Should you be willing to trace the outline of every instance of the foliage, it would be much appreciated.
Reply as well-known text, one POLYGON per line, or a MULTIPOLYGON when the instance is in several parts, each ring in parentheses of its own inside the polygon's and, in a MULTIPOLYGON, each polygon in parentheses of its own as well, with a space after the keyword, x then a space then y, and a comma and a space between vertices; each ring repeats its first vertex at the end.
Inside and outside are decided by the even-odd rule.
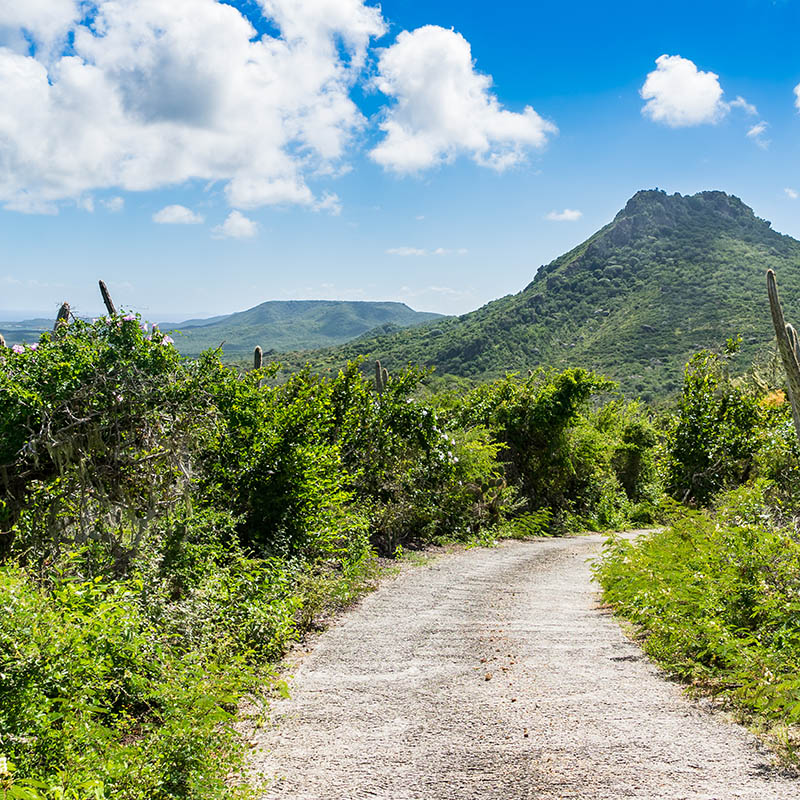
POLYGON ((588 401, 594 395, 615 388, 609 380, 580 369, 570 369, 560 373, 540 370, 522 381, 512 376, 477 387, 460 401, 458 420, 464 426, 482 425, 492 431, 502 445, 499 456, 505 464, 507 480, 516 487, 525 510, 531 512, 549 509, 552 530, 559 531, 596 527, 603 529, 626 525, 633 504, 657 494, 651 452, 656 442, 655 432, 638 405, 611 400, 595 413, 587 411, 588 401))
MULTIPOLYGON (((670 672, 780 726, 797 726, 800 721, 800 602, 800 538, 795 528, 772 525, 764 512, 766 483, 740 489, 719 504, 716 518, 708 513, 674 509, 671 526, 632 541, 612 536, 607 542, 603 558, 594 568, 608 600, 622 616, 636 623, 643 636, 645 650, 670 672)), ((788 729, 783 736, 790 743, 793 729, 788 729)))
POLYGON ((78 322, 18 353, 5 349, 0 356, 0 467, 5 563, 0 565, 0 756, 5 756, 10 796, 159 798, 231 796, 224 779, 239 748, 230 723, 240 695, 270 680, 268 664, 319 615, 352 598, 370 573, 370 555, 363 522, 354 513, 346 530, 332 527, 340 518, 326 509, 332 464, 338 465, 337 450, 324 442, 324 429, 304 421, 299 405, 316 412, 308 397, 286 405, 287 390, 260 389, 257 378, 240 379, 212 356, 182 363, 167 337, 149 330, 132 314, 87 324, 78 322), (271 487, 276 507, 291 499, 291 526, 268 518, 269 534, 253 535, 266 513, 247 493, 258 490, 258 451, 245 466, 251 477, 232 504, 221 491, 220 479, 230 475, 230 436, 251 450, 271 441, 268 428, 288 442, 289 464, 271 487), (285 544, 293 536, 304 539, 289 556, 285 544), (298 442, 310 429, 313 442, 298 442))
POLYGON ((753 466, 753 457, 759 445, 759 433, 765 422, 765 411, 755 395, 729 376, 722 359, 714 353, 701 350, 686 366, 683 390, 678 405, 676 420, 669 437, 669 469, 667 487, 671 494, 680 499, 704 503, 723 487, 736 485, 747 479, 753 466))

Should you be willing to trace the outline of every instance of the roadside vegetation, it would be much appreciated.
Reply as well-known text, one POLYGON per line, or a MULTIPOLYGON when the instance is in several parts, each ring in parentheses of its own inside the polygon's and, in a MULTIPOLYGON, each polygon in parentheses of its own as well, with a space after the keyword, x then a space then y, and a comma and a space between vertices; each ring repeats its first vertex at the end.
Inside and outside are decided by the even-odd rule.
POLYGON ((677 407, 656 412, 621 397, 610 380, 582 369, 543 370, 433 394, 420 369, 368 378, 357 360, 330 378, 303 370, 276 384, 277 363, 242 372, 222 363, 214 351, 190 361, 180 357, 169 337, 128 313, 59 326, 33 346, 0 349, 0 793, 16 800, 156 800, 245 796, 232 778, 246 750, 235 724, 244 697, 255 713, 285 688, 273 670, 287 646, 368 588, 380 558, 447 541, 486 543, 500 537, 524 537, 669 524, 661 531, 632 543, 612 536, 596 572, 611 605, 638 626, 648 652, 672 672, 766 722, 790 746, 800 717, 800 540, 795 512, 800 498, 800 453, 778 372, 761 367, 742 377, 731 374, 739 340, 730 340, 723 355, 702 351, 689 362, 677 407))
POLYGON ((670 673, 736 711, 786 755, 794 759, 800 740, 800 449, 783 387, 764 378, 775 370, 756 369, 744 376, 732 376, 726 367, 739 342, 729 341, 726 355, 700 352, 686 366, 683 391, 665 438, 661 468, 669 498, 662 504, 666 527, 632 542, 612 535, 595 570, 607 600, 619 614, 634 623, 646 652, 670 673))
POLYGON ((331 379, 301 371, 277 387, 270 380, 278 365, 241 372, 224 365, 212 351, 195 360, 182 360, 168 337, 127 313, 88 323, 61 324, 33 346, 0 349, 0 794, 19 800, 157 800, 237 796, 231 778, 244 749, 233 724, 244 695, 256 709, 282 688, 271 669, 286 647, 332 610, 352 602, 374 575, 376 554, 389 557, 429 543, 552 534, 649 522, 661 491, 654 456, 657 433, 644 408, 618 398, 610 381, 580 369, 507 377, 465 393, 429 396, 419 390, 424 373, 411 369, 373 383, 354 362, 331 379))

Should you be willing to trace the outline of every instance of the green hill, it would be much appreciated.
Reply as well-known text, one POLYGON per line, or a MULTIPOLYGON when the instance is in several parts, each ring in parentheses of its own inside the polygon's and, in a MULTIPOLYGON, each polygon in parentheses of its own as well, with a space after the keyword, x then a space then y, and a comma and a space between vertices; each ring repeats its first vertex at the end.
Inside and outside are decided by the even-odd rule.
POLYGON ((619 380, 626 391, 660 398, 679 389, 683 364, 692 353, 703 347, 717 347, 739 332, 744 338, 739 361, 744 365, 771 342, 773 336, 765 286, 765 270, 775 268, 789 319, 800 318, 800 241, 777 233, 737 198, 715 190, 687 196, 654 190, 637 192, 610 223, 579 246, 539 269, 531 283, 520 293, 504 297, 463 316, 388 334, 369 334, 340 347, 313 354, 298 354, 288 362, 291 367, 308 358, 318 367, 334 367, 361 353, 380 360, 392 371, 410 362, 436 367, 437 374, 483 379, 540 365, 593 367, 619 380))
POLYGON ((443 317, 439 314, 415 311, 402 303, 392 302, 340 301, 317 300, 294 301, 268 301, 248 310, 209 320, 189 320, 183 323, 161 323, 161 330, 170 331, 181 353, 192 355, 209 348, 216 348, 223 342, 225 355, 234 356, 250 353, 257 344, 265 350, 283 351, 301 349, 320 348, 345 342, 376 328, 396 330, 443 317))
MULTIPOLYGON (((242 312, 205 319, 192 319, 177 323, 160 323, 159 327, 172 335, 178 348, 184 355, 193 356, 209 348, 217 348, 222 344, 226 356, 241 359, 248 358, 257 344, 267 351, 285 351, 321 348, 340 344, 374 329, 384 333, 444 318, 441 314, 415 311, 400 302, 314 301, 269 301, 242 312)), ((42 332, 52 330, 53 320, 32 319, 19 322, 0 322, 0 330, 9 346, 18 343, 37 341, 42 332)))

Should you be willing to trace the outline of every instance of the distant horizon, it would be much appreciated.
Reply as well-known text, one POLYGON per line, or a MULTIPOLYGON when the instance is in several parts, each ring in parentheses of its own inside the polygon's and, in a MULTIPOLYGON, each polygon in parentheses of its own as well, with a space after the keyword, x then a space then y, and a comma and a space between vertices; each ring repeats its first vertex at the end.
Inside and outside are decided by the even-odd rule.
MULTIPOLYGON (((148 321, 159 323, 179 323, 195 319, 207 319, 231 315, 249 310, 269 302, 326 302, 377 303, 397 303, 405 305, 415 312, 439 314, 443 316, 452 316, 439 311, 414 307, 402 301, 381 299, 358 299, 326 298, 274 298, 260 301, 251 306, 230 311, 162 312, 147 311, 119 303, 121 309, 139 314, 148 321)), ((55 319, 60 303, 49 309, 31 309, 13 310, 0 308, 0 323, 17 323, 42 319, 55 319)), ((107 315, 107 311, 102 307, 87 311, 77 308, 72 309, 75 315, 82 318, 93 319, 107 315)))
MULTIPOLYGON (((139 314, 148 322, 178 324, 195 319, 205 319, 228 316, 247 311, 269 302, 313 302, 396 303, 404 305, 416 312, 439 314, 443 316, 457 316, 474 311, 505 296, 522 291, 533 279, 537 271, 548 264, 541 264, 523 283, 509 291, 485 299, 473 307, 469 307, 462 311, 448 311, 419 306, 409 299, 378 297, 274 297, 265 299, 248 306, 231 310, 169 311, 165 312, 152 311, 142 304, 124 302, 124 286, 119 288, 119 295, 112 289, 112 297, 119 308, 139 314)), ((0 323, 5 322, 17 323, 29 320, 55 318, 63 299, 53 303, 52 309, 0 309, 0 323)), ((691 196, 706 191, 725 191, 709 187, 693 192, 670 191, 660 187, 640 187, 623 200, 613 214, 595 230, 586 233, 586 240, 615 218, 617 213, 623 210, 628 200, 640 191, 657 191, 669 195, 691 196)), ((73 313, 77 316, 89 319, 104 316, 107 312, 103 306, 90 306, 88 311, 71 303, 73 313)), ((767 219, 736 191, 725 192, 739 199, 760 218, 767 219)), ((554 255, 551 262, 578 246, 582 242, 574 242, 568 249, 554 255)), ((800 239, 779 229, 772 220, 768 220, 774 232, 800 239)), ((97 291, 97 281, 90 281, 97 291)))

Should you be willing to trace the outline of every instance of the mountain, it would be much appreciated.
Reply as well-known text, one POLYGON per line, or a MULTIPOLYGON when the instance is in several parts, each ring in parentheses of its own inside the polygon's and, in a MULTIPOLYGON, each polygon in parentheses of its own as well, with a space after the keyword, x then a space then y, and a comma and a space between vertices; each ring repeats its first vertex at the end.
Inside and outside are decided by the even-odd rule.
POLYGON ((289 364, 309 360, 318 367, 334 367, 360 354, 379 359, 392 371, 410 363, 435 367, 437 374, 479 379, 546 365, 561 367, 571 365, 595 369, 620 381, 623 390, 648 398, 663 397, 680 389, 683 365, 691 354, 704 347, 719 347, 729 337, 741 334, 744 342, 736 363, 745 366, 774 339, 765 286, 765 270, 775 269, 788 319, 800 320, 800 241, 776 232, 738 198, 719 191, 705 191, 688 197, 650 189, 637 192, 611 222, 574 249, 539 269, 527 288, 462 316, 386 334, 372 333, 334 349, 291 357, 289 364))
POLYGON ((245 311, 206 320, 189 320, 183 323, 162 323, 160 329, 171 332, 181 353, 193 355, 209 348, 216 348, 224 341, 224 352, 229 355, 238 355, 251 352, 257 344, 265 350, 285 351, 290 350, 320 348, 345 342, 376 328, 391 331, 441 318, 440 314, 414 311, 403 303, 386 302, 308 300, 310 301, 268 301, 245 311))
MULTIPOLYGON (((320 348, 342 343, 376 329, 384 333, 444 318, 441 314, 414 311, 405 304, 396 302, 341 301, 316 301, 269 301, 242 312, 205 319, 192 319, 177 323, 160 323, 160 329, 172 335, 180 351, 185 355, 196 355, 208 348, 217 348, 224 342, 223 349, 227 355, 241 358, 252 353, 257 344, 267 351, 279 351, 320 348)), ((52 331, 53 320, 33 319, 16 322, 0 322, 0 330, 9 346, 16 343, 37 341, 43 331, 52 331)))
POLYGON ((2 334, 8 346, 19 343, 28 342, 33 342, 38 340, 42 332, 52 330, 55 317, 55 313, 52 320, 48 320, 43 318, 38 318, 10 321, 0 321, 0 334, 2 334))

